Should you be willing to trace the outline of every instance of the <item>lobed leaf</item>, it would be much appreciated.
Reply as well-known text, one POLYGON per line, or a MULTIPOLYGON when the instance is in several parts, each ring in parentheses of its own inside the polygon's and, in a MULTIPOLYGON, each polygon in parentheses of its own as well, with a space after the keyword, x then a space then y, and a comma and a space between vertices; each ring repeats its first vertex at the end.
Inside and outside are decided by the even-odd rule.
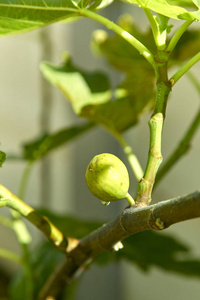
POLYGON ((124 240, 124 248, 117 253, 118 258, 122 258, 131 262, 135 264, 144 271, 148 271, 152 266, 156 266, 166 271, 175 272, 183 275, 190 276, 200 277, 200 259, 193 259, 192 253, 190 253, 190 249, 184 244, 173 237, 169 235, 164 234, 160 232, 150 231, 144 231, 128 238, 124 240), (182 258, 180 260, 180 253, 182 258))
POLYGON ((179 1, 167 0, 124 0, 122 1, 126 2, 139 6, 143 8, 147 8, 155 12, 168 17, 171 18, 181 20, 200 20, 200 4, 199 0, 183 0, 179 1))
POLYGON ((98 124, 102 125, 112 132, 122 132, 136 124, 141 113, 145 110, 152 98, 153 84, 150 76, 147 82, 146 73, 143 78, 138 76, 138 71, 131 75, 134 80, 130 83, 128 79, 126 83, 121 85, 113 92, 111 91, 108 77, 105 74, 97 72, 86 72, 73 65, 73 64, 69 56, 66 56, 64 64, 60 66, 56 66, 50 63, 44 62, 41 66, 41 70, 45 78, 62 91, 71 104, 73 109, 76 114, 98 124), (149 91, 147 87, 150 87, 149 91))
POLYGON ((87 124, 76 126, 70 127, 66 129, 63 129, 53 134, 47 133, 36 139, 35 140, 24 145, 24 153, 23 155, 25 159, 30 160, 34 160, 39 159, 43 157, 53 150, 54 150, 70 141, 86 131, 92 128, 94 124, 88 123, 87 124))
POLYGON ((32 30, 45 26, 49 24, 63 20, 69 19, 79 16, 79 7, 82 8, 92 9, 95 10, 100 9, 110 4, 114 0, 100 0, 96 1, 90 0, 64 0, 60 1, 56 0, 11 0, 0 0, 0 35, 6 35, 15 34, 32 30))

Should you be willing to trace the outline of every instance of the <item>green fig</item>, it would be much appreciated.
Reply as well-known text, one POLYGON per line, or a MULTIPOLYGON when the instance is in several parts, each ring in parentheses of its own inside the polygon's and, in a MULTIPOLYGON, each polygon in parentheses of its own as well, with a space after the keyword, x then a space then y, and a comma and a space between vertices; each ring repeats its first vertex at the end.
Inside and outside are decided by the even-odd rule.
POLYGON ((104 205, 108 205, 111 202, 116 201, 123 198, 126 198, 132 206, 134 204, 134 200, 132 198, 128 193, 129 185, 129 177, 128 172, 126 167, 120 159, 114 155, 108 153, 104 153, 95 156, 90 162, 86 170, 85 178, 88 187, 91 193, 95 196, 101 200, 104 205))

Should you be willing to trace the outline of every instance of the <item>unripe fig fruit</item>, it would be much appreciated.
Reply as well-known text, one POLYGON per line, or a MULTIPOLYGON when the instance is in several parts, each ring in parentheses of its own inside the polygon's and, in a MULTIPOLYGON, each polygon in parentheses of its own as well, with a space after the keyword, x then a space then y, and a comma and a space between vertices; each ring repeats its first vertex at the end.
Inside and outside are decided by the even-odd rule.
POLYGON ((95 156, 90 162, 86 170, 85 178, 88 187, 91 193, 98 198, 105 204, 114 201, 124 198, 127 198, 129 186, 129 177, 128 172, 126 167, 121 160, 114 155, 108 153, 104 153, 95 156))

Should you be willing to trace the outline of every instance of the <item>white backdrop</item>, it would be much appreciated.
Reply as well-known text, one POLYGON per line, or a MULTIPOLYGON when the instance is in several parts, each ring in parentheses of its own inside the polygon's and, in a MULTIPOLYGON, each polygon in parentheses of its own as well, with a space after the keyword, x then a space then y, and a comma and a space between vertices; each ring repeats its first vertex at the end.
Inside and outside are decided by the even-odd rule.
MULTIPOLYGON (((103 27, 92 21, 86 20, 82 20, 73 24, 56 24, 44 29, 20 35, 0 38, 0 88, 1 110, 0 126, 1 130, 1 149, 9 153, 20 153, 21 145, 37 136, 41 128, 53 131, 80 121, 72 112, 68 104, 59 91, 53 88, 42 79, 39 69, 40 60, 49 60, 60 63, 62 52, 67 51, 71 52, 75 63, 90 70, 96 69, 106 69, 106 64, 92 56, 88 45, 93 29, 103 27)), ((119 147, 112 137, 100 128, 96 128, 86 135, 50 155, 46 161, 38 163, 34 168, 25 200, 33 206, 46 205, 57 212, 69 214, 75 214, 81 217, 100 220, 107 220, 117 215, 126 203, 118 204, 107 207, 101 206, 88 191, 85 184, 84 175, 87 164, 95 154, 103 152, 110 152, 120 156, 127 163, 126 159, 119 147)), ((146 275, 135 267, 124 262, 119 265, 112 264, 106 267, 100 267, 92 266, 83 277, 75 300, 106 299, 140 300, 179 299, 185 300, 190 297, 194 300, 199 299, 200 287, 199 280, 170 273, 166 274, 155 268, 146 275)), ((172 151, 192 119, 199 106, 199 100, 187 79, 183 79, 175 87, 167 109, 167 116, 164 129, 163 150, 164 159, 172 151)), ((200 184, 200 132, 194 138, 190 152, 168 174, 154 194, 154 201, 162 200, 191 192, 199 188, 200 184)), ((128 131, 126 136, 144 166, 147 158, 149 135, 147 123, 149 116, 144 116, 139 126, 128 131)), ((167 231, 190 245, 194 248, 194 257, 199 257, 199 220, 194 220, 172 227, 167 231)), ((24 163, 19 161, 7 161, 1 171, 0 182, 17 194, 21 174, 24 168, 24 163)), ((15 251, 20 251, 14 235, 0 225, 0 246, 15 251)), ((131 12, 130 7, 119 3, 105 10, 104 13, 115 21, 120 12, 131 12)), ((136 9, 132 9, 133 16, 146 29, 146 17, 136 9)), ((40 238, 40 234, 29 225, 30 229, 33 233, 33 247, 40 238)), ((16 267, 4 260, 0 260, 0 264, 8 266, 12 272, 16 267)), ((195 67, 195 71, 198 77, 200 65, 195 67)), ((114 82, 117 78, 111 70, 110 72, 114 82)), ((131 188, 133 195, 136 188, 133 182, 131 188)), ((7 209, 1 209, 4 214, 8 214, 7 209)))

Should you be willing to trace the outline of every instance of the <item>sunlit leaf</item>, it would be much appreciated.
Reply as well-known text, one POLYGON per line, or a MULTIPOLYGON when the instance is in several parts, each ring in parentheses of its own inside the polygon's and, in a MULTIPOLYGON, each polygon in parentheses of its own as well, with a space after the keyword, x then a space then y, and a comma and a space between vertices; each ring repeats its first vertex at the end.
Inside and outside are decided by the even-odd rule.
POLYGON ((100 9, 110 4, 113 0, 100 0, 96 1, 90 0, 64 0, 60 1, 56 0, 15 0, 0 0, 0 35, 6 35, 29 31, 45 26, 49 24, 63 20, 70 19, 74 20, 74 17, 79 16, 79 8, 100 9))
POLYGON ((93 231, 102 225, 102 222, 93 220, 93 221, 85 219, 85 220, 77 218, 77 217, 67 215, 57 214, 49 210, 45 209, 38 209, 37 211, 42 215, 46 216, 53 223, 67 236, 73 237, 78 239, 83 237, 83 236, 87 235, 92 231, 93 231))
POLYGON ((62 66, 56 66, 50 63, 44 62, 41 67, 44 76, 48 80, 62 91, 71 104, 75 113, 81 117, 84 117, 91 121, 102 125, 112 132, 121 132, 136 124, 141 113, 145 111, 152 99, 154 83, 150 75, 147 81, 147 74, 141 76, 135 73, 132 74, 132 83, 128 82, 129 78, 114 91, 111 91, 108 77, 105 74, 97 72, 87 72, 82 70, 74 65, 68 55, 64 63, 62 66))
POLYGON ((199 0, 183 0, 179 1, 167 0, 124 0, 122 1, 127 2, 141 7, 150 9, 153 11, 166 16, 170 18, 182 20, 200 20, 200 4, 199 0))
POLYGON ((69 56, 66 54, 64 64, 60 66, 56 66, 50 63, 46 62, 42 63, 41 68, 43 74, 51 83, 59 88, 64 94, 70 102, 74 110, 77 115, 81 115, 83 107, 94 104, 95 105, 107 102, 111 96, 110 88, 108 78, 103 74, 99 72, 85 72, 73 65, 69 56))

